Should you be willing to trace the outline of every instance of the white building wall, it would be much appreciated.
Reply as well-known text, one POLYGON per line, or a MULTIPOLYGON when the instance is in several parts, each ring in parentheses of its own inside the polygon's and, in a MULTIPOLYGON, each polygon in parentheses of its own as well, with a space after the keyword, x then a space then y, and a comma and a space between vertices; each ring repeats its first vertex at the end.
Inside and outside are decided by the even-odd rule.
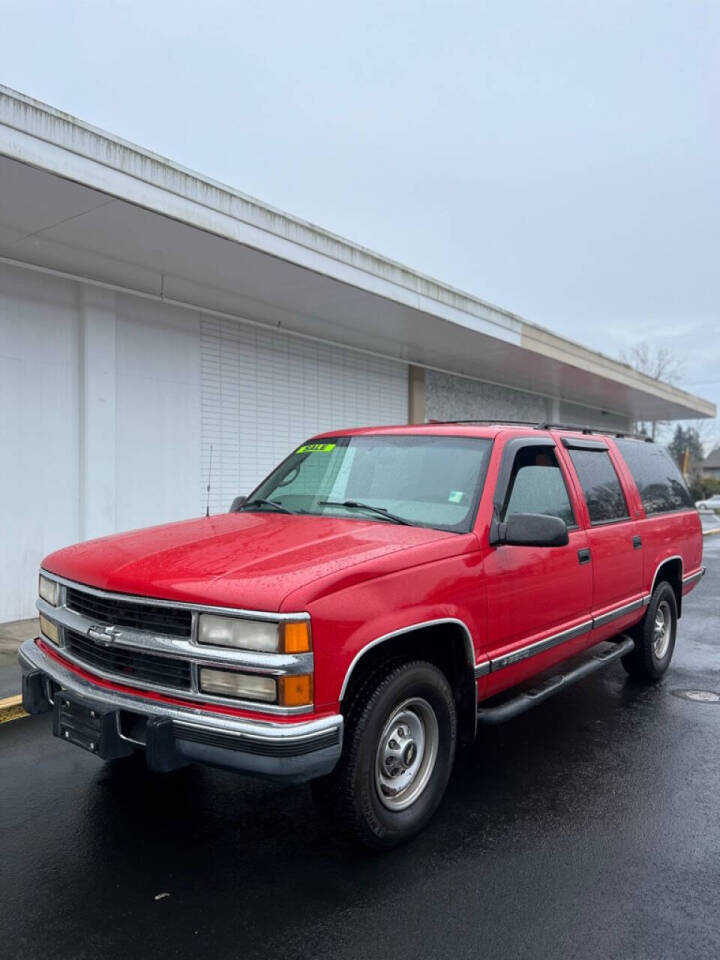
POLYGON ((322 431, 377 424, 407 423, 408 408, 408 378, 407 365, 324 344, 222 319, 203 317, 201 321, 202 378, 202 489, 204 497, 210 465, 210 448, 212 444, 211 511, 226 511, 235 496, 248 493, 303 440, 322 431))
POLYGON ((199 514, 201 510, 201 499, 198 494, 200 470, 200 318, 198 314, 124 295, 117 296, 116 357, 116 392, 115 529, 122 530, 175 520, 199 514))
POLYGON ((200 514, 200 315, 32 271, 0 265, 0 622, 30 616, 34 607, 39 563, 46 554, 71 543, 119 531, 200 514))
POLYGON ((77 541, 137 527, 196 516, 204 512, 210 443, 213 449, 211 510, 226 511, 235 495, 248 491, 301 440, 323 430, 366 424, 407 422, 407 365, 119 293, 25 269, 0 265, 0 623, 33 615, 39 566, 45 554, 77 541))
POLYGON ((0 265, 0 621, 32 615, 37 588, 37 572, 41 556, 79 538, 79 419, 78 402, 79 306, 77 285, 36 275, 29 284, 26 273, 0 265))
POLYGON ((94 287, 78 284, 78 356, 77 361, 78 395, 79 490, 78 539, 82 540, 103 535, 115 528, 116 388, 116 322, 114 294, 94 287))

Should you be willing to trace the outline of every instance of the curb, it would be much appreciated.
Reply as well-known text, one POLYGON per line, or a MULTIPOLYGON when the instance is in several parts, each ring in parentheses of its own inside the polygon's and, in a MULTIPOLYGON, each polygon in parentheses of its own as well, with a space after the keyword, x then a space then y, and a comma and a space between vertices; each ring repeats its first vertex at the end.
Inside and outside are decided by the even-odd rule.
POLYGON ((28 716, 22 706, 22 697, 18 695, 0 700, 0 724, 23 717, 28 716))

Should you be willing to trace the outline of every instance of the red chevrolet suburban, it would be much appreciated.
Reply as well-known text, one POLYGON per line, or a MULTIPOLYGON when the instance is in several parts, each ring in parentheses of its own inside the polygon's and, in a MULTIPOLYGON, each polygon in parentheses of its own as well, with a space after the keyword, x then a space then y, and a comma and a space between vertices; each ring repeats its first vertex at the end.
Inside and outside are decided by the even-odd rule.
POLYGON ((38 605, 41 635, 21 647, 24 707, 31 714, 54 710, 54 735, 112 761, 144 749, 149 768, 164 772, 194 761, 287 781, 311 781, 320 806, 370 846, 389 848, 420 830, 438 807, 448 782, 458 741, 472 740, 480 726, 511 718, 618 658, 632 677, 657 682, 670 666, 684 597, 703 575, 701 523, 680 473, 665 449, 641 439, 604 435, 582 428, 457 422, 341 431, 316 437, 297 448, 247 498, 237 497, 230 512, 97 539, 53 553, 41 565, 38 605))

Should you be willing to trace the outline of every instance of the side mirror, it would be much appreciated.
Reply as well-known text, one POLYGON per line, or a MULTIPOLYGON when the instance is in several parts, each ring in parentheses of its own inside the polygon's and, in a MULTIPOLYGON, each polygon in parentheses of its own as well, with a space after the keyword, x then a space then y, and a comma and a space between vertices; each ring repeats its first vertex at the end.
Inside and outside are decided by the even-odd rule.
POLYGON ((246 496, 236 496, 232 502, 229 512, 238 512, 245 502, 246 502, 247 498, 246 496))
POLYGON ((506 522, 498 523, 493 541, 496 544, 543 547, 555 547, 566 546, 569 542, 568 529, 566 523, 560 518, 540 514, 518 513, 510 516, 506 522))

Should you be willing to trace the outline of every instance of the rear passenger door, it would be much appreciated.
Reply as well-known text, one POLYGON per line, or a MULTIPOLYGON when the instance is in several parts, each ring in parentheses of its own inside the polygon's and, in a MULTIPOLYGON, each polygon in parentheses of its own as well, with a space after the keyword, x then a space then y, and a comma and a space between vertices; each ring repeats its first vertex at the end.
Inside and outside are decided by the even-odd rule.
POLYGON ((596 628, 609 628, 603 634, 610 635, 622 626, 621 619, 626 616, 633 620, 632 614, 642 605, 643 587, 643 566, 642 543, 637 524, 632 518, 628 495, 624 489, 607 444, 601 440, 562 437, 562 443, 574 470, 585 501, 587 532, 592 572, 592 612, 596 628))

